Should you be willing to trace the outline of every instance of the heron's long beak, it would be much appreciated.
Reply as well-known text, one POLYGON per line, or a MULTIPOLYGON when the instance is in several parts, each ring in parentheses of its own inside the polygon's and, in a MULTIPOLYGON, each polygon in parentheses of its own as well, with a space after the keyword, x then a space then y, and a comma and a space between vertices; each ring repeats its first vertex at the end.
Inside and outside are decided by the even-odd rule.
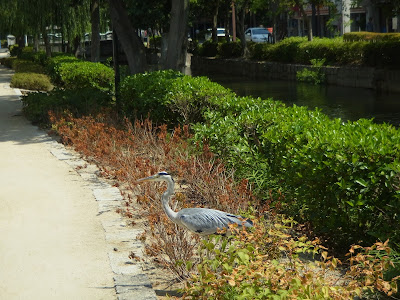
POLYGON ((157 179, 158 177, 157 175, 153 175, 148 177, 147 177, 136 180, 136 183, 149 181, 153 181, 157 179))

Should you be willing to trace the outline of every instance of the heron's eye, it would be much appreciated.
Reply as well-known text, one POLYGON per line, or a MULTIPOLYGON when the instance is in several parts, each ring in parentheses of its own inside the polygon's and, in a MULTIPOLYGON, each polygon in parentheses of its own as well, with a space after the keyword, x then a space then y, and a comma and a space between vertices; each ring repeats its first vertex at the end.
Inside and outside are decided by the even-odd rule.
POLYGON ((158 174, 162 176, 169 175, 167 172, 159 172, 158 174))

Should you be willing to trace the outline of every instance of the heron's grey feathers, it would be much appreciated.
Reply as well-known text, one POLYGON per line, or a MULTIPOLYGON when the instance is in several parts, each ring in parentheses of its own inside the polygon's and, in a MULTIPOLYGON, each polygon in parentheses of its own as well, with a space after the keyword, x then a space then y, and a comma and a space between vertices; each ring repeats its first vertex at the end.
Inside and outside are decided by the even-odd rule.
POLYGON ((240 228, 243 224, 246 227, 251 227, 252 225, 251 221, 247 220, 247 222, 243 217, 231 214, 221 211, 212 209, 202 208, 187 208, 183 209, 177 213, 177 221, 187 228, 191 231, 198 234, 203 235, 207 235, 216 233, 217 231, 228 227, 229 224, 238 224, 240 228))
POLYGON ((202 235, 207 235, 217 233, 217 231, 229 227, 228 224, 238 224, 238 226, 252 227, 253 223, 249 220, 245 221, 243 217, 217 210, 204 208, 187 208, 177 212, 173 211, 169 205, 169 198, 174 194, 174 182, 171 176, 165 172, 160 172, 156 174, 136 181, 138 182, 151 181, 166 181, 168 186, 161 198, 163 209, 170 220, 179 225, 184 227, 193 232, 202 235))

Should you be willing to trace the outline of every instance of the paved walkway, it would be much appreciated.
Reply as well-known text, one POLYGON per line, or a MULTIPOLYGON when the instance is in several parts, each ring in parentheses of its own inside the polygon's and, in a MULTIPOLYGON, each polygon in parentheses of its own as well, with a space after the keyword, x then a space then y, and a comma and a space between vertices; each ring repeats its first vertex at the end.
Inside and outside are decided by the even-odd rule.
POLYGON ((157 299, 146 276, 142 274, 140 266, 129 261, 128 254, 133 249, 140 257, 142 246, 134 239, 139 232, 126 227, 125 223, 115 211, 122 199, 119 192, 96 176, 97 168, 89 165, 79 157, 48 137, 46 133, 31 125, 21 114, 21 102, 17 91, 9 86, 12 71, 0 66, 0 299, 12 300, 17 299, 90 299, 157 299))

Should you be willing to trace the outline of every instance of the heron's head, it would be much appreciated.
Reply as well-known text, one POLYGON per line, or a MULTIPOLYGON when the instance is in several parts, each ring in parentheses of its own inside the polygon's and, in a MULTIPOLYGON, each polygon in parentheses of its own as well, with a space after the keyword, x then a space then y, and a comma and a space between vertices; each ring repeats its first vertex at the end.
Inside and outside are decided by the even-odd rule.
POLYGON ((173 180, 171 175, 164 171, 160 172, 151 176, 139 179, 136 182, 156 181, 164 181, 173 180))

